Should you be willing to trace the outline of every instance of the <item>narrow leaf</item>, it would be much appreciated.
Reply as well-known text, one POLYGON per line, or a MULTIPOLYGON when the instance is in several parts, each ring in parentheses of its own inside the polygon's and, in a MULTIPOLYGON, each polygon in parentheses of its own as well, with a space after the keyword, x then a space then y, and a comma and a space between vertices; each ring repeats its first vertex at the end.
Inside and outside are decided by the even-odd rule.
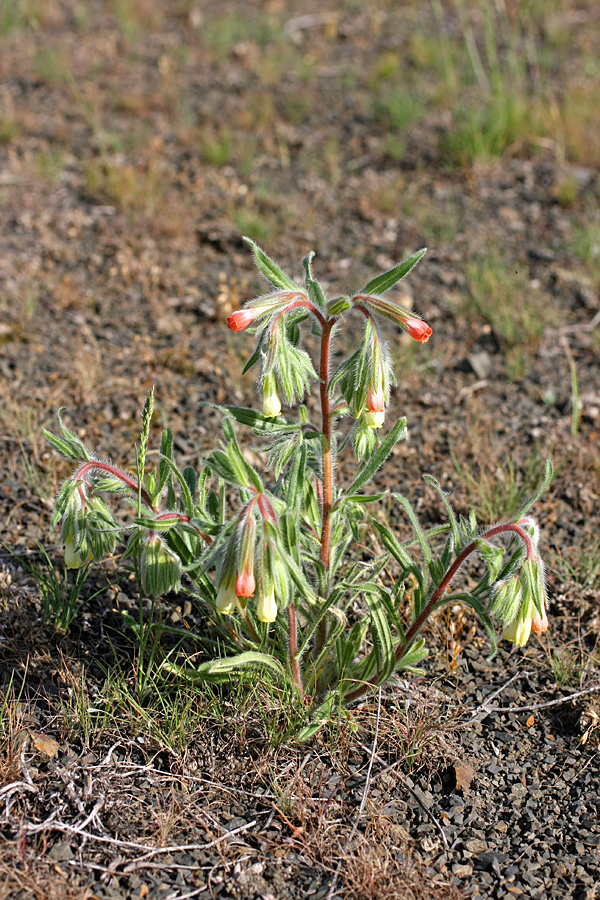
POLYGON ((251 248, 254 255, 255 261, 259 269, 268 281, 275 287, 282 290, 298 290, 298 286, 286 274, 250 237, 244 237, 243 239, 251 248))
POLYGON ((545 465, 544 474, 533 496, 529 498, 516 514, 514 521, 517 522, 525 516, 549 486, 554 476, 554 469, 552 461, 553 460, 547 459, 545 465))
POLYGON ((376 451, 362 463, 357 474, 349 487, 344 493, 344 497, 348 497, 354 495, 361 489, 363 485, 369 481, 390 455, 397 442, 405 436, 406 432, 406 425, 407 419, 404 417, 398 420, 376 451))
POLYGON ((418 263, 427 251, 427 247, 418 251, 399 264, 371 280, 360 293, 363 294, 381 294, 395 285, 400 280, 406 276, 418 263))

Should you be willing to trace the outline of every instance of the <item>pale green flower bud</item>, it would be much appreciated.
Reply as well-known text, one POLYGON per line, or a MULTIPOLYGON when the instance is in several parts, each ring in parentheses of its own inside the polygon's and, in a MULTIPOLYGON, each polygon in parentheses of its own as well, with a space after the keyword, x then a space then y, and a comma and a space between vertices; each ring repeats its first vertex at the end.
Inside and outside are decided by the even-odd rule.
POLYGON ((278 394, 276 381, 274 376, 271 372, 265 378, 263 386, 263 415, 266 417, 278 417, 281 413, 281 402, 278 394))
POLYGON ((516 617, 520 608, 523 599, 523 595, 521 581, 519 575, 514 575, 506 581, 501 582, 496 589, 494 596, 494 601, 490 612, 497 617, 502 624, 507 625, 513 621, 516 617))
POLYGON ((517 615, 513 620, 503 628, 502 637, 504 639, 513 642, 519 646, 524 646, 527 642, 531 633, 532 627, 532 622, 535 609, 531 600, 526 598, 523 601, 517 615))
POLYGON ((142 547, 140 559, 140 565, 142 589, 145 594, 155 597, 171 591, 179 592, 180 586, 180 576, 181 564, 179 559, 176 555, 163 541, 158 535, 152 534, 145 538, 142 547))
POLYGON ((87 547, 84 542, 80 549, 76 548, 74 537, 68 536, 64 543, 64 561, 66 568, 75 569, 81 568, 93 560, 93 554, 87 547))
POLYGON ((278 609, 275 597, 274 587, 272 585, 265 593, 261 593, 256 606, 256 615, 260 622, 271 623, 275 621, 277 617, 278 609))
POLYGON ((224 615, 230 615, 235 611, 237 604, 237 597, 235 587, 235 581, 222 581, 217 592, 216 603, 216 607, 219 612, 224 615))

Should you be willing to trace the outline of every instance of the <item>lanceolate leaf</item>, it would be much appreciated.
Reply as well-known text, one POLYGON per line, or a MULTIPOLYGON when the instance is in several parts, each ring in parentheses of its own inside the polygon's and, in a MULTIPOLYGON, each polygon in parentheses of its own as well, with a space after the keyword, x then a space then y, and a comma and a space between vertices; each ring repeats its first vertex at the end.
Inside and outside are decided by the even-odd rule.
POLYGON ((268 654, 252 651, 248 651, 240 654, 222 659, 216 659, 201 664, 194 669, 183 669, 170 663, 165 666, 168 670, 184 677, 192 681, 218 681, 227 680, 237 670, 250 667, 265 667, 277 674, 283 681, 287 678, 285 672, 280 662, 268 654))
POLYGON ((372 636, 377 663, 378 678, 377 683, 384 683, 393 673, 395 666, 394 646, 392 636, 387 617, 387 613, 379 591, 364 591, 364 598, 370 614, 372 636))
POLYGON ((299 730, 296 735, 296 739, 299 743, 303 743, 309 740, 325 725, 330 721, 336 704, 339 703, 339 695, 337 691, 333 691, 327 695, 325 699, 316 710, 310 724, 299 730))
POLYGON ((371 280, 360 293, 363 294, 381 294, 395 285, 400 280, 406 276, 418 263, 427 251, 427 247, 418 251, 399 264, 371 280))
POLYGON ((244 241, 250 246, 253 252, 257 266, 268 281, 275 287, 281 290, 299 290, 298 285, 294 283, 279 266, 249 237, 243 237, 244 241))
POLYGON ((250 427, 254 429, 255 433, 274 434, 279 434, 292 433, 298 431, 300 426, 296 424, 288 422, 282 424, 281 422, 274 422, 272 418, 266 417, 250 408, 242 408, 230 406, 226 406, 205 402, 198 405, 214 408, 225 415, 230 416, 239 423, 250 427))
POLYGON ((552 461, 548 459, 545 464, 544 474, 536 491, 533 496, 528 499, 525 503, 518 511, 514 519, 515 523, 524 517, 541 496, 551 483, 554 473, 554 469, 552 461))
POLYGON ((373 455, 366 459, 360 467, 358 472, 348 489, 343 493, 346 498, 357 493, 373 476, 392 452, 393 448, 400 439, 403 438, 406 432, 406 418, 399 419, 378 448, 373 455))

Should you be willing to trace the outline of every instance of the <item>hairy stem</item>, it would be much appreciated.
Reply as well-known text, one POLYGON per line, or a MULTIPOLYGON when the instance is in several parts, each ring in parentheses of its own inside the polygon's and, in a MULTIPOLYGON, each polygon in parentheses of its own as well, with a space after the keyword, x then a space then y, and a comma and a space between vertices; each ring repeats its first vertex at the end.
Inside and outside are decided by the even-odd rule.
MULTIPOLYGON (((128 475, 117 467, 102 461, 93 459, 82 464, 75 474, 74 480, 82 479, 87 472, 97 470, 106 472, 118 478, 137 495, 140 490, 140 486, 135 478, 128 475)), ((141 491, 141 496, 146 505, 155 512, 159 512, 152 503, 151 499, 147 491, 142 486, 141 491)))
POLYGON ((330 520, 333 497, 333 472, 331 442, 331 417, 329 391, 329 361, 331 332, 334 324, 331 320, 323 324, 321 339, 320 373, 320 396, 322 416, 322 440, 323 444, 322 463, 322 480, 323 488, 322 507, 321 558, 324 568, 328 573, 330 557, 331 524, 330 520))
POLYGON ((287 611, 288 621, 288 639, 289 643, 288 648, 291 673, 301 697, 304 697, 304 693, 298 657, 297 630, 297 620, 295 607, 293 601, 288 607, 287 611))
MULTIPOLYGON (((505 523, 491 527, 477 539, 465 546, 450 566, 440 583, 423 609, 407 631, 403 642, 398 645, 395 651, 396 665, 401 661, 437 604, 443 594, 447 589, 461 567, 471 554, 476 550, 479 540, 485 540, 500 534, 508 532, 516 533, 523 542, 526 552, 526 559, 532 559, 536 554, 530 537, 524 529, 517 524, 505 523)), ((350 702, 363 696, 371 687, 376 686, 382 675, 379 671, 375 676, 346 695, 346 702, 350 702)))
MULTIPOLYGON (((319 593, 325 599, 329 589, 329 573, 331 542, 331 515, 333 500, 333 467, 331 441, 331 416, 329 392, 329 364, 331 332, 334 324, 334 320, 328 320, 323 323, 321 335, 320 373, 320 397, 322 417, 322 478, 320 555, 325 574, 324 583, 319 585, 319 593)), ((317 659, 326 642, 328 629, 326 617, 323 616, 318 626, 314 651, 317 659)))

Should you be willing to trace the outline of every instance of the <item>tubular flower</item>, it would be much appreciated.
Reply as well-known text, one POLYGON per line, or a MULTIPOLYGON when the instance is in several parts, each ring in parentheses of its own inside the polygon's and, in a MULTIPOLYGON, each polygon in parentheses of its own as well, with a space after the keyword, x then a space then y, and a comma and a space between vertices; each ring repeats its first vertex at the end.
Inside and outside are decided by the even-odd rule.
POLYGON ((545 608, 545 605, 542 605, 542 615, 536 609, 532 620, 531 631, 536 634, 542 634, 548 631, 549 624, 545 608))
POLYGON ((91 551, 83 548, 80 550, 76 549, 74 536, 69 536, 65 539, 64 548, 64 560, 66 568, 77 569, 82 567, 93 560, 93 555, 91 551))
POLYGON ((365 419, 367 426, 375 428, 383 426, 385 416, 385 402, 383 388, 381 382, 379 387, 375 388, 371 385, 367 394, 366 403, 366 414, 365 419))
POLYGON ((278 610, 273 587, 271 587, 270 591, 261 595, 257 603, 256 612, 257 617, 261 622, 270 623, 274 622, 276 619, 278 610))
POLYGON ((503 639, 513 642, 518 646, 524 647, 529 638, 532 628, 532 618, 533 608, 531 603, 524 602, 519 612, 512 622, 504 626, 502 634, 503 639))
POLYGON ((244 330, 257 318, 269 311, 269 308, 257 306, 236 311, 229 316, 227 320, 228 327, 235 333, 244 330))
POLYGON ((279 416, 282 408, 274 375, 271 373, 266 376, 263 387, 263 415, 268 418, 279 416))
POLYGON ((255 576, 251 569, 244 568, 242 572, 237 576, 235 587, 235 592, 238 597, 249 597, 253 596, 256 588, 255 576))
POLYGON ((219 586, 216 599, 216 607, 219 612, 224 615, 231 615, 235 610, 237 603, 237 596, 234 582, 223 580, 219 586))
POLYGON ((432 333, 432 328, 419 318, 411 316, 409 316, 402 319, 402 322, 406 330, 410 336, 422 344, 427 342, 432 333))

